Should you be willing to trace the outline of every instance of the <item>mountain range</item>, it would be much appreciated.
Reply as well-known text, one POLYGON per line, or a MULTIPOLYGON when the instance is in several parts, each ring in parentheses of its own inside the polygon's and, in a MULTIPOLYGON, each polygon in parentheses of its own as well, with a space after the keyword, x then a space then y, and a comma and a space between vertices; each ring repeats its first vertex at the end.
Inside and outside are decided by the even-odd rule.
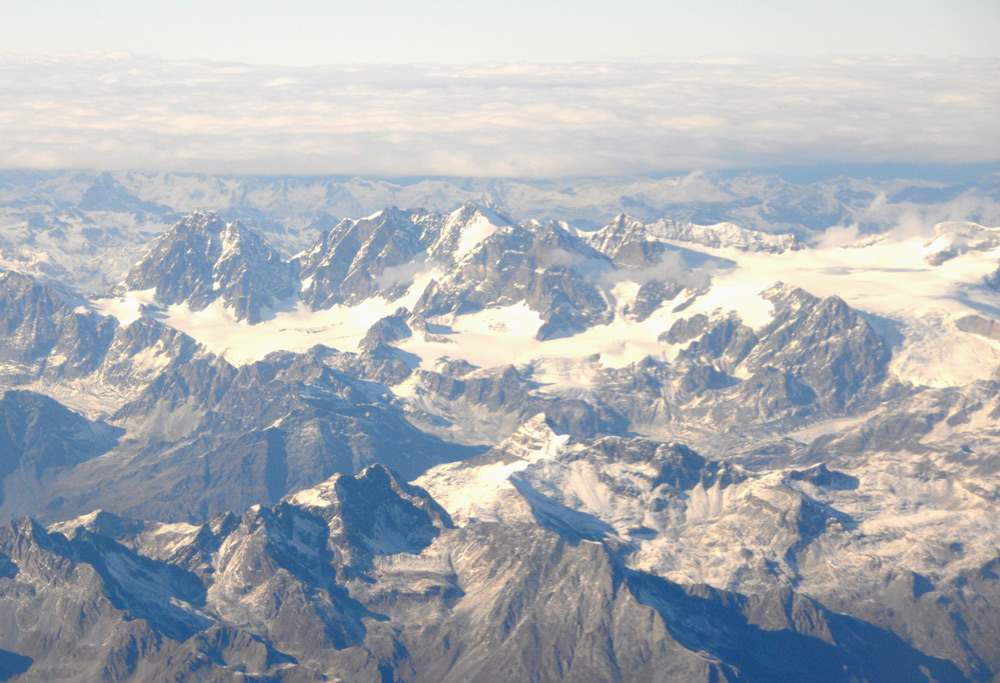
POLYGON ((1000 679, 1000 459, 1000 228, 992 227, 1000 187, 994 178, 968 184, 843 179, 803 187, 763 176, 542 183, 247 178, 77 173, 7 173, 0 177, 0 599, 0 680, 697 681, 991 681, 1000 679), (961 221, 949 215, 959 200, 968 210, 961 221), (427 208, 392 207, 402 197, 427 208))

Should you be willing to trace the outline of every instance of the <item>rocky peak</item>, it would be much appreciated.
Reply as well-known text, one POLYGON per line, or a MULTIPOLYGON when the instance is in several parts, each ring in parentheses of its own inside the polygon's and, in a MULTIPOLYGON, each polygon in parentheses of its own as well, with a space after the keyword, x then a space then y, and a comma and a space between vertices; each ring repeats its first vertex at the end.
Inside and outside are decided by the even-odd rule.
POLYGON ((731 248, 743 251, 756 252, 782 253, 789 250, 801 249, 804 245, 791 233, 774 234, 750 229, 728 222, 711 225, 699 225, 687 222, 662 219, 646 225, 646 229, 650 235, 660 239, 688 242, 712 248, 731 248))
POLYGON ((597 284, 600 275, 613 267, 608 258, 591 247, 563 224, 551 222, 544 225, 504 226, 497 229, 477 244, 459 264, 439 280, 430 283, 414 306, 414 312, 429 317, 442 314, 471 312, 488 307, 513 305, 523 301, 532 310, 538 312, 543 321, 536 338, 548 339, 571 335, 591 325, 610 322, 613 312, 597 284))
POLYGON ((297 287, 292 268, 256 233, 247 229, 239 221, 227 224, 214 212, 197 212, 189 215, 158 239, 147 253, 128 273, 124 285, 131 290, 155 289, 155 301, 167 305, 186 303, 194 310, 203 310, 220 299, 237 319, 256 323, 264 319, 266 309, 295 294, 297 287))
MULTIPOLYGON (((363 351, 372 351, 381 345, 390 345, 395 342, 412 337, 413 331, 407 323, 412 316, 405 307, 400 307, 392 315, 383 317, 373 324, 359 344, 359 349, 363 351)), ((426 322, 422 323, 426 331, 426 322)))
POLYGON ((803 384, 816 395, 820 404, 837 411, 861 404, 868 390, 874 389, 885 378, 891 353, 888 343, 875 332, 861 314, 836 296, 817 298, 801 289, 778 283, 761 294, 774 305, 774 318, 755 334, 759 340, 744 361, 746 369, 755 372, 771 367, 791 372, 796 385, 803 384))
POLYGON ((434 261, 446 264, 452 264, 461 260, 470 253, 485 239, 502 227, 512 225, 508 219, 487 207, 471 202, 467 202, 448 215, 437 238, 428 250, 429 257, 434 261))
POLYGON ((984 252, 993 250, 1000 246, 1000 228, 991 228, 968 222, 950 221, 936 224, 934 236, 923 244, 925 262, 930 265, 937 266, 971 251, 978 252, 984 252))
POLYGON ((0 347, 0 361, 17 362, 21 373, 57 376, 78 376, 93 371, 108 348, 117 326, 117 321, 77 307, 57 287, 41 283, 30 276, 17 272, 0 270, 0 336, 4 340, 0 347))
POLYGON ((302 299, 314 310, 326 309, 338 304, 354 305, 378 293, 394 299, 405 293, 419 267, 421 256, 435 235, 433 230, 425 231, 425 213, 420 211, 402 211, 394 206, 359 220, 345 220, 320 238, 315 245, 295 260, 303 282, 302 299))
POLYGON ((602 228, 584 235, 585 241, 591 246, 613 259, 626 243, 644 241, 648 240, 643 223, 623 213, 602 228))
POLYGON ((286 498, 287 504, 300 508, 325 520, 330 529, 330 544, 345 556, 347 563, 359 568, 369 565, 374 555, 390 555, 402 552, 419 553, 441 530, 452 526, 450 517, 424 490, 406 483, 384 465, 371 465, 355 476, 338 474, 315 487, 297 492, 286 498))
POLYGON ((495 456, 499 456, 505 459, 534 459, 554 456, 571 441, 571 437, 563 432, 543 413, 539 413, 521 425, 515 432, 495 446, 491 453, 495 456))

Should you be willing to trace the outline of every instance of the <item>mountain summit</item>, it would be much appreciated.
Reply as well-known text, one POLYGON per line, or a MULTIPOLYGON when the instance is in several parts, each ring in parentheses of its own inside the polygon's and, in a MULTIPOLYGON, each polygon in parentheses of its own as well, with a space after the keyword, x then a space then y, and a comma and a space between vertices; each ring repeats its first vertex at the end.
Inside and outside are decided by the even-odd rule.
POLYGON ((214 212, 191 214, 158 239, 151 248, 130 270, 125 280, 126 287, 131 290, 155 289, 155 301, 165 305, 186 304, 194 311, 202 310, 219 300, 239 320, 255 323, 263 319, 267 309, 296 294, 298 287, 293 268, 255 232, 248 230, 238 220, 227 224, 214 212))

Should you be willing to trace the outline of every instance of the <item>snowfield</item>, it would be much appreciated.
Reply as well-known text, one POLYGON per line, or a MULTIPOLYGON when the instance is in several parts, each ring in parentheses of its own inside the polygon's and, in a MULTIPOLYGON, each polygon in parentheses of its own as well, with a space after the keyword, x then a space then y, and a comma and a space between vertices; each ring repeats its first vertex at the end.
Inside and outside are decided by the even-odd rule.
MULTIPOLYGON (((892 370, 900 380, 926 386, 956 386, 991 377, 1000 362, 1000 341, 957 329, 955 320, 974 313, 1000 318, 1000 298, 982 282, 999 267, 1000 248, 987 241, 988 250, 964 249, 940 265, 931 265, 926 257, 941 249, 942 237, 926 242, 918 238, 895 239, 892 234, 866 244, 787 250, 781 253, 695 245, 704 253, 734 262, 735 267, 710 269, 711 283, 706 292, 689 288, 640 323, 623 313, 643 283, 658 275, 655 269, 642 271, 645 281, 628 280, 628 271, 620 271, 602 292, 616 314, 610 324, 593 326, 574 335, 542 341, 535 338, 542 319, 523 302, 467 314, 436 317, 427 320, 438 329, 431 335, 415 335, 397 344, 398 348, 419 358, 419 367, 433 370, 441 359, 462 360, 481 368, 508 364, 534 367, 537 380, 561 388, 586 387, 590 370, 623 367, 648 356, 670 362, 680 349, 657 339, 677 321, 701 313, 716 317, 734 313, 755 331, 771 320, 771 304, 759 295, 775 281, 797 286, 819 297, 837 296, 871 317, 869 323, 894 343, 892 370), (599 363, 583 362, 597 355, 599 363)), ((160 308, 156 316, 236 365, 252 363, 277 350, 302 352, 318 344, 353 352, 373 323, 402 307, 410 308, 440 272, 429 268, 418 274, 403 296, 390 301, 376 295, 355 306, 337 305, 317 312, 294 300, 255 326, 239 320, 218 300, 199 312, 182 303, 160 308)), ((95 300, 93 308, 126 324, 140 317, 140 306, 155 306, 150 290, 128 292, 119 298, 95 300)), ((472 238, 481 242, 496 228, 482 219, 460 238, 459 254, 467 256, 472 238)), ((670 244, 692 248, 692 244, 668 240, 670 244)), ((954 223, 943 227, 954 232, 954 223)))

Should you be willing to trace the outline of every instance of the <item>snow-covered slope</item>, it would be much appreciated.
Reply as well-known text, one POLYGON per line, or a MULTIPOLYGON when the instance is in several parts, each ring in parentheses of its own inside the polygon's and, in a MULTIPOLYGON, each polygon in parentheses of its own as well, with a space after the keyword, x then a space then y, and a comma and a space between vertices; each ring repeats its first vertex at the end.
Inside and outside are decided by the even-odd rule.
MULTIPOLYGON (((470 209, 464 208, 449 218, 430 249, 440 260, 423 261, 411 250, 410 261, 388 263, 369 277, 376 278, 387 266, 407 274, 366 295, 350 289, 349 303, 327 304, 313 312, 304 303, 270 313, 269 319, 250 328, 223 304, 173 304, 162 313, 166 321, 236 363, 252 362, 277 349, 302 351, 318 343, 344 350, 355 350, 371 325, 401 306, 421 311, 436 333, 412 336, 398 346, 419 358, 421 366, 431 370, 442 356, 483 367, 504 364, 544 366, 552 359, 582 359, 598 353, 602 367, 622 367, 646 357, 671 361, 679 348, 658 338, 678 321, 702 314, 716 317, 734 313, 754 330, 768 322, 771 304, 760 295, 776 281, 796 286, 820 297, 836 295, 861 312, 893 345, 893 371, 900 380, 928 386, 956 385, 990 377, 1000 364, 1000 346, 995 339, 961 330, 956 321, 970 315, 997 315, 1000 298, 984 281, 998 269, 997 247, 965 250, 940 263, 927 262, 928 248, 919 238, 898 238, 891 234, 866 246, 797 248, 776 253, 746 250, 746 244, 713 248, 697 245, 704 256, 723 259, 730 265, 717 268, 712 261, 700 268, 678 265, 669 251, 638 271, 627 267, 613 272, 602 266, 586 271, 576 265, 570 281, 594 290, 569 301, 591 301, 600 296, 590 317, 574 317, 576 327, 539 340, 539 330, 555 321, 550 294, 535 300, 532 288, 486 290, 490 270, 471 270, 458 281, 445 268, 456 252, 444 249, 451 227, 470 209), (674 288, 650 301, 650 284, 667 282, 674 288), (645 309, 641 319, 631 311, 645 309), (428 300, 429 286, 437 298, 428 300)), ((125 319, 134 318, 144 301, 140 293, 131 293, 121 300, 98 302, 99 309, 125 319)), ((471 216, 467 235, 477 233, 483 250, 496 235, 478 234, 482 213, 471 216)), ((633 221, 630 232, 656 236, 633 221)), ((313 270, 307 268, 309 288, 317 287, 313 270)), ((607 249, 611 244, 594 236, 591 242, 607 249)), ((548 266, 553 278, 562 265, 548 266)), ((951 235, 955 226, 939 228, 951 235)), ((568 291, 561 283, 555 293, 568 291)))
MULTIPOLYGON (((103 626, 81 625, 60 608, 51 622, 0 629, 0 679, 17 651, 51 674, 65 648, 31 649, 75 623, 73 638, 100 643, 78 680, 114 660, 112 680, 203 667, 208 678, 242 674, 275 681, 336 675, 348 680, 574 679, 781 680, 781 671, 801 680, 990 680, 1000 674, 997 576, 1000 415, 1000 243, 989 221, 901 227, 865 237, 856 226, 811 236, 808 228, 680 213, 649 223, 621 214, 594 231, 539 215, 516 221, 490 203, 450 202, 444 211, 391 207, 341 220, 318 213, 332 201, 319 181, 246 184, 240 179, 83 176, 55 181, 46 220, 77 205, 85 213, 122 208, 167 219, 168 205, 202 187, 207 203, 316 211, 298 234, 258 213, 254 224, 211 213, 175 216, 113 292, 87 297, 21 258, 0 273, 0 389, 9 390, 0 401, 0 515, 35 514, 52 528, 25 520, 0 532, 1 616, 81 598, 103 626), (126 631, 146 649, 134 657, 100 633, 126 631)), ((835 207, 867 184, 797 198, 799 208, 835 207)), ((403 193, 378 182, 357 191, 403 193)), ((18 198, 37 208, 44 192, 18 198)))
POLYGON ((265 317, 268 309, 276 306, 298 292, 292 265, 283 262, 277 252, 266 244, 260 235, 246 229, 239 222, 225 223, 214 212, 190 214, 157 240, 153 246, 132 268, 125 279, 124 286, 127 291, 153 290, 153 300, 164 305, 183 304, 195 311, 203 310, 217 300, 238 319, 257 323, 265 317))

